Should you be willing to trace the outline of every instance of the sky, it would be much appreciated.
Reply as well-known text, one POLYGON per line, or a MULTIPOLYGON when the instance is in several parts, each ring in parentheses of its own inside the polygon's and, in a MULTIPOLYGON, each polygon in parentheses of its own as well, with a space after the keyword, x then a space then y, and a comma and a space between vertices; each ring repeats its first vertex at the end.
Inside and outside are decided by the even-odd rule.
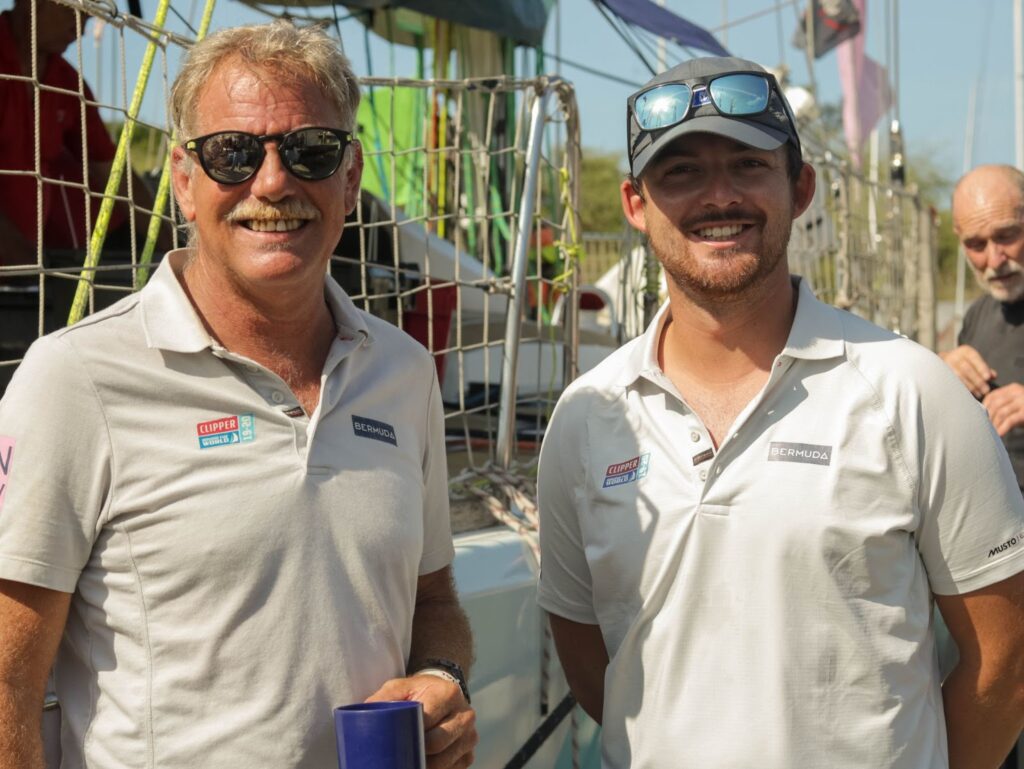
MULTIPOLYGON (((1014 128, 1012 0, 867 0, 866 50, 869 56, 898 74, 899 110, 908 157, 927 157, 952 179, 958 177, 964 166, 972 87, 976 87, 975 138, 969 165, 987 162, 1015 163, 1014 128), (898 68, 888 56, 889 39, 898 38, 898 68), (896 7, 897 24, 886 23, 896 7)), ((581 116, 583 147, 620 153, 624 145, 624 107, 626 97, 652 75, 589 0, 560 0, 560 26, 553 11, 548 23, 545 51, 612 75, 612 80, 548 58, 549 68, 574 83, 581 116)), ((808 85, 809 79, 805 56, 789 43, 797 22, 797 3, 792 0, 665 0, 666 8, 710 30, 734 54, 768 66, 789 65, 791 84, 808 85)), ((391 45, 371 34, 368 49, 363 26, 350 18, 340 23, 344 45, 359 74, 409 76, 415 71, 412 49, 391 45)), ((105 34, 103 47, 96 49, 89 33, 82 52, 84 72, 103 102, 110 98, 109 61, 116 53, 113 35, 105 34)), ((815 62, 814 77, 821 103, 837 103, 841 100, 836 55, 833 51, 815 62)), ((263 20, 264 16, 234 0, 218 0, 212 28, 263 20)), ((174 7, 187 18, 198 17, 198 0, 174 0, 174 7)), ((160 87, 150 88, 144 112, 152 112, 162 97, 160 87)), ((679 49, 669 46, 669 66, 688 55, 679 49)), ((156 0, 141 0, 144 18, 155 13, 156 0)), ((178 62, 171 60, 167 65, 172 78, 178 62)), ((128 59, 140 56, 139 50, 128 49, 128 59)), ((10 6, 11 0, 0 0, 0 9, 10 6)), ((68 59, 77 58, 72 47, 68 59)))
MULTIPOLYGON (((964 145, 972 85, 982 77, 978 92, 972 165, 984 162, 1014 162, 1012 0, 973 0, 969 3, 950 0, 898 0, 898 25, 886 24, 888 2, 867 0, 867 54, 886 66, 887 36, 898 37, 899 109, 908 156, 929 156, 949 175, 956 178, 964 167, 964 145)), ((733 53, 768 66, 788 64, 792 84, 808 84, 806 58, 789 43, 797 22, 797 9, 792 4, 780 9, 784 40, 780 43, 776 12, 716 33, 720 41, 733 53)), ((622 139, 623 103, 630 89, 563 67, 564 74, 576 82, 581 112, 585 146, 617 147, 622 139)), ((618 64, 618 75, 641 82, 649 77, 646 69, 618 38, 588 0, 565 0, 562 18, 581 19, 596 16, 589 31, 571 37, 563 32, 563 58, 586 62, 588 51, 601 50, 601 60, 618 64)), ((703 0, 699 2, 667 1, 667 8, 711 30, 722 25, 725 18, 739 19, 777 5, 766 0, 703 0)), ((830 52, 817 61, 814 70, 820 101, 837 103, 841 100, 836 53, 830 52)))
MULTIPOLYGON (((964 145, 972 85, 981 78, 978 92, 972 165, 984 162, 1015 163, 1013 79, 1012 0, 888 0, 867 0, 867 54, 887 66, 887 36, 898 38, 899 110, 908 156, 928 156, 954 179, 964 168, 964 145), (894 1, 898 7, 897 25, 886 24, 887 10, 894 1)), ((607 69, 614 62, 618 76, 643 83, 650 75, 588 0, 564 0, 562 15, 562 58, 591 63, 597 50, 607 69), (580 33, 567 34, 567 18, 580 25, 580 33)), ((780 44, 776 11, 715 34, 732 53, 768 66, 789 65, 792 84, 805 85, 809 82, 805 56, 789 44, 797 22, 797 9, 789 2, 780 11, 784 38, 780 44)), ((618 148, 623 142, 624 102, 631 89, 566 67, 562 74, 575 82, 582 116, 584 146, 618 148)), ((667 0, 667 8, 711 30, 722 26, 725 19, 739 19, 779 5, 768 0, 667 0)), ((816 61, 814 72, 821 102, 839 103, 841 96, 835 51, 816 61)))

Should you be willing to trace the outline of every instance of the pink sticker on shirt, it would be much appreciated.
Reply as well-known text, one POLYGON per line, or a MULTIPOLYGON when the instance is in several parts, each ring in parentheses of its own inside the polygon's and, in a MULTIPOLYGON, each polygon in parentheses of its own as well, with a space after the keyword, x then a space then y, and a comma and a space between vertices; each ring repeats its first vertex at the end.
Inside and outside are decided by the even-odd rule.
POLYGON ((0 435, 0 509, 2 509, 9 475, 12 461, 15 439, 0 435))

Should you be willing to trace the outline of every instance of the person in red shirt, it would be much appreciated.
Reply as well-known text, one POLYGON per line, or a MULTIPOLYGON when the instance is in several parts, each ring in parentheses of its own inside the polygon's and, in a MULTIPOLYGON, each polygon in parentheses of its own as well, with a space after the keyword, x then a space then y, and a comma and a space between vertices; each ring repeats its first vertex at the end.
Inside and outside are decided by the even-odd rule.
MULTIPOLYGON (((38 0, 36 8, 36 75, 41 85, 68 90, 66 94, 40 88, 39 148, 42 177, 81 184, 85 164, 91 189, 102 192, 108 178, 115 148, 95 106, 85 106, 85 132, 83 141, 81 95, 87 100, 95 100, 89 87, 62 55, 78 34, 75 10, 48 0, 38 0)), ((0 266, 36 263, 37 239, 37 181, 34 176, 8 174, 4 171, 35 171, 35 97, 33 83, 8 77, 32 77, 31 0, 16 0, 11 10, 0 15, 0 150, 0 266)), ((52 181, 42 182, 42 244, 45 249, 83 249, 87 246, 86 211, 82 190, 52 181)), ((144 185, 138 181, 132 186, 137 200, 146 206, 152 199, 144 185)), ((115 207, 111 230, 126 222, 124 206, 115 207)), ((100 206, 100 199, 93 197, 89 210, 94 223, 100 206)))

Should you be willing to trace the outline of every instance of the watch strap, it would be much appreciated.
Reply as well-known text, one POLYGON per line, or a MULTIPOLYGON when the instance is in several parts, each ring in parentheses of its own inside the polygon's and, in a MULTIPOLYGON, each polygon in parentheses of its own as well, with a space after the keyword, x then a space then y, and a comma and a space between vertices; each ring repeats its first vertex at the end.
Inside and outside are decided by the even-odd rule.
POLYGON ((458 685, 468 704, 471 700, 465 675, 461 667, 454 661, 440 658, 424 659, 419 668, 415 671, 416 675, 423 674, 436 676, 442 678, 458 685))

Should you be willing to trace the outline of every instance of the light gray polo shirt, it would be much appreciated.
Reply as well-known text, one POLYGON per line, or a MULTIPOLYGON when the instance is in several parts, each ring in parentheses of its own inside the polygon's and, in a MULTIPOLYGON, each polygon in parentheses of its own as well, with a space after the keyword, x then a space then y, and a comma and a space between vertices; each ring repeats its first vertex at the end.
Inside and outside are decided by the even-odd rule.
POLYGON ((539 482, 542 559, 540 603, 547 611, 581 623, 599 624, 610 656, 604 689, 603 757, 605 769, 795 769, 938 769, 947 766, 946 737, 932 629, 932 594, 958 594, 991 585, 1024 569, 1024 504, 1003 448, 982 409, 945 365, 925 348, 818 301, 801 281, 794 324, 765 387, 740 415, 716 453, 706 429, 659 367, 656 353, 668 306, 644 334, 573 383, 556 406, 541 452, 539 482))
POLYGON ((36 341, 19 368, 0 406, 0 577, 75 593, 54 674, 62 706, 65 769, 322 768, 336 765, 331 707, 364 699, 386 679, 405 674, 418 576, 446 567, 452 559, 442 410, 433 360, 421 346, 398 329, 357 309, 329 277, 324 292, 338 329, 324 368, 319 406, 308 419, 285 383, 270 371, 217 345, 205 330, 176 278, 186 254, 172 251, 142 291, 77 324, 36 341))

